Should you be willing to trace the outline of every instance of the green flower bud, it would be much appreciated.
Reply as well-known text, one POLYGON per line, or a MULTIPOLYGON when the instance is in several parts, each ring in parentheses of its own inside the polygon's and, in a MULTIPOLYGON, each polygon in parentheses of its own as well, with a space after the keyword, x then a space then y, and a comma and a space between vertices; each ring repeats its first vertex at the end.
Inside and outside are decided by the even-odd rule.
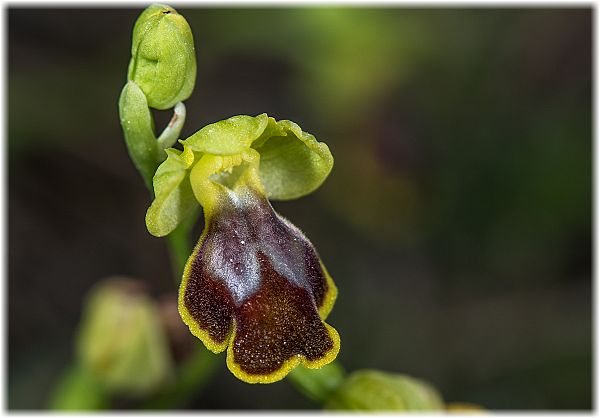
POLYGON ((171 7, 159 4, 155 4, 148 7, 139 17, 134 26, 132 46, 132 57, 129 65, 128 79, 133 81, 139 86, 146 96, 149 106, 158 109, 167 109, 173 107, 176 103, 187 99, 191 94, 195 85, 196 71, 196 64, 193 37, 190 27, 184 17, 171 7))
POLYGON ((440 395, 431 385, 423 381, 401 374, 393 374, 372 370, 361 370, 354 373, 334 392, 325 405, 326 409, 345 410, 359 410, 412 411, 443 410, 444 406, 440 395))
POLYGON ((85 307, 77 344, 77 353, 82 366, 110 391, 126 393, 132 395, 143 395, 151 392, 171 378, 173 366, 169 351, 167 338, 161 326, 160 314, 156 305, 144 292, 141 284, 130 279, 112 279, 102 283, 93 290, 85 307))

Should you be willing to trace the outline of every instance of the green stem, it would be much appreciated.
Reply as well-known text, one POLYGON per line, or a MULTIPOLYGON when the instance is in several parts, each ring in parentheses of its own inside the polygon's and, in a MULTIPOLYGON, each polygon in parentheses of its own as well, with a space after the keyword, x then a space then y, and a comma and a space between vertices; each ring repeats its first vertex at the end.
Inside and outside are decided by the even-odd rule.
POLYGON ((56 382, 49 402, 49 407, 51 410, 64 411, 95 411, 108 409, 110 405, 110 397, 100 382, 99 382, 81 365, 76 362, 64 369, 62 374, 56 382))

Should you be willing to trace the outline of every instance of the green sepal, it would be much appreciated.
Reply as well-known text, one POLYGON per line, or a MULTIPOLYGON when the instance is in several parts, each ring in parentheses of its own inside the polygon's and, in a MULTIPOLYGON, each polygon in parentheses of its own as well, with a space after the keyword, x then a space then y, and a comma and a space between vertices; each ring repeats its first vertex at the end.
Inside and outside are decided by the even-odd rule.
POLYGON ((129 81, 124 87, 121 93, 119 101, 119 108, 120 120, 129 154, 135 166, 142 176, 147 187, 151 187, 153 176, 159 164, 157 157, 159 151, 154 131, 154 122, 147 103, 146 96, 135 82, 129 81))
POLYGON ((277 121, 269 117, 269 126, 265 133, 253 146, 261 155, 260 170, 260 177, 269 199, 283 200, 294 199, 311 193, 320 186, 332 170, 333 164, 333 157, 327 145, 317 141, 313 135, 305 132, 294 122, 287 120, 277 121))
POLYGON ((176 103, 187 99, 191 94, 194 88, 196 76, 196 62, 193 37, 190 27, 184 17, 171 7, 159 4, 153 4, 143 11, 137 20, 133 30, 132 48, 131 52, 132 56, 129 66, 128 79, 135 81, 146 95, 149 106, 158 109, 167 109, 173 107, 176 103))
POLYGON ((228 119, 207 125, 185 140, 180 142, 197 152, 201 152, 216 155, 232 155, 239 154, 251 146, 252 143, 261 136, 267 127, 269 118, 266 114, 261 114, 255 117, 240 115, 232 117, 228 119))
POLYGON ((175 229, 181 221, 190 215, 198 204, 194 196, 189 179, 189 169, 194 161, 194 154, 190 147, 185 146, 183 152, 172 148, 165 150, 167 158, 159 167, 153 179, 153 183, 155 198, 146 214, 146 225, 149 232, 153 235, 159 237, 167 235, 175 229))

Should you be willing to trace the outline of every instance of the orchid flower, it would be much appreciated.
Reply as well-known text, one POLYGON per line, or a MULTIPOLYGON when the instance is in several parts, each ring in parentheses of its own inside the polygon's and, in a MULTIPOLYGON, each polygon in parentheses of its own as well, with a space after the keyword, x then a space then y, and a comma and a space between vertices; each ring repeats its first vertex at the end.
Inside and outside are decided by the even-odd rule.
POLYGON ((275 212, 268 199, 293 199, 308 194, 320 186, 332 169, 333 158, 326 144, 320 142, 289 120, 278 121, 263 114, 256 116, 237 116, 206 126, 181 143, 184 150, 166 149, 167 158, 159 167, 153 179, 155 199, 147 212, 146 225, 154 236, 165 236, 171 232, 200 205, 204 212, 205 228, 185 267, 179 291, 179 312, 192 334, 199 338, 208 349, 216 353, 227 350, 227 366, 236 377, 248 383, 271 383, 283 378, 300 363, 307 368, 318 368, 333 361, 339 352, 340 340, 337 331, 324 321, 331 310, 337 295, 336 287, 312 244, 298 228, 275 212))

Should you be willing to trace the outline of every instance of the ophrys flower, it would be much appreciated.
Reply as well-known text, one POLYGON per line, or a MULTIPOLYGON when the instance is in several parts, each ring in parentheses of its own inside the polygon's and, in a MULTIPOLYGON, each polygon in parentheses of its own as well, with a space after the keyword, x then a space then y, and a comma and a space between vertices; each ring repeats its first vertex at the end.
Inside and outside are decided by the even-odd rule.
POLYGON ((318 187, 330 172, 333 162, 329 149, 290 121, 276 121, 263 114, 256 117, 239 116, 207 126, 182 143, 183 151, 170 150, 168 159, 159 167, 154 179, 155 200, 146 215, 149 231, 158 236, 167 235, 199 203, 204 209, 205 229, 185 268, 179 295, 179 307, 182 318, 192 332, 212 351, 218 353, 227 349, 227 366, 238 378, 250 383, 269 383, 282 379, 293 368, 300 363, 309 368, 318 368, 332 361, 339 351, 339 336, 335 330, 323 321, 332 309, 337 293, 337 289, 313 246, 301 231, 274 211, 268 198, 290 199, 309 193, 318 187))

